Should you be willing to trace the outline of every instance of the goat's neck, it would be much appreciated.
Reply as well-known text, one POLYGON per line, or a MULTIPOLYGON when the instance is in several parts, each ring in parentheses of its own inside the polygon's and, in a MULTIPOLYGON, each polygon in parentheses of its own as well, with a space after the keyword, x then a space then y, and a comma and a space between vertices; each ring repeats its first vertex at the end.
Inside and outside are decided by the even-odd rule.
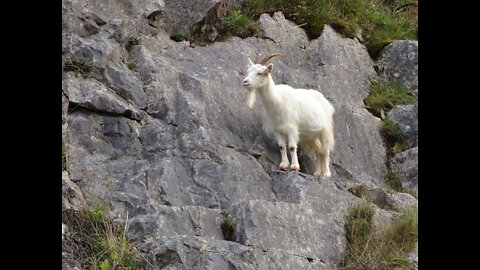
POLYGON ((275 84, 270 74, 268 76, 267 83, 266 87, 257 89, 257 91, 260 97, 263 104, 267 110, 268 111, 272 112, 277 110, 279 109, 282 102, 281 97, 277 91, 275 91, 275 84))

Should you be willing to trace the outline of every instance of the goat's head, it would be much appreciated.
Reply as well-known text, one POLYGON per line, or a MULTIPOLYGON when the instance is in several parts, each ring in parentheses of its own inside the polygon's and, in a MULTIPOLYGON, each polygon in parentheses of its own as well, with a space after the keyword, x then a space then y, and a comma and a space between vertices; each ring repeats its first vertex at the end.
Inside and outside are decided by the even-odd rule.
POLYGON ((248 106, 251 108, 253 105, 255 97, 254 89, 261 89, 266 87, 268 81, 268 77, 273 68, 273 64, 269 64, 265 66, 266 62, 272 58, 276 56, 284 56, 279 53, 275 53, 260 60, 261 56, 259 53, 254 63, 249 57, 250 66, 247 72, 248 72, 247 76, 244 79, 242 84, 249 91, 248 106))

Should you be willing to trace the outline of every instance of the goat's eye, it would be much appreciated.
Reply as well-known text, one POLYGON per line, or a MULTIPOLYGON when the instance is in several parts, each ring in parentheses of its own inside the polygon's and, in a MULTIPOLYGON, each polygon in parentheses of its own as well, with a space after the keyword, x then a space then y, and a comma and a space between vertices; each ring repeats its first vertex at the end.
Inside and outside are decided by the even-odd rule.
POLYGON ((257 75, 263 75, 263 72, 257 72, 257 75))

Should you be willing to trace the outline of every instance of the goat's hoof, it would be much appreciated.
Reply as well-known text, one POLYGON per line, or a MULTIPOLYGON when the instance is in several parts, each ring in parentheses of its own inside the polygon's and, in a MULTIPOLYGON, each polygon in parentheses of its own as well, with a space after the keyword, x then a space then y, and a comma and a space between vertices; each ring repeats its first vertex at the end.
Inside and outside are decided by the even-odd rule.
POLYGON ((312 175, 315 177, 319 177, 323 176, 323 173, 319 172, 316 172, 312 175))
POLYGON ((298 164, 291 164, 290 169, 293 170, 297 171, 297 173, 300 169, 300 165, 298 164))
POLYGON ((290 164, 287 162, 282 162, 281 164, 280 162, 279 168, 280 170, 287 171, 290 164))
POLYGON ((324 173, 324 176, 328 177, 332 177, 330 176, 332 175, 330 171, 328 171, 324 173))

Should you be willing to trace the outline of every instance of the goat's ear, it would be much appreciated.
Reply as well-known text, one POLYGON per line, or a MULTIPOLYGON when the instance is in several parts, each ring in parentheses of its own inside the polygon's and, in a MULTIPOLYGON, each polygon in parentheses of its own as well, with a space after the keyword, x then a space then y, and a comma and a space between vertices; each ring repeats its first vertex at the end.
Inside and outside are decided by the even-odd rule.
POLYGON ((248 58, 249 62, 250 65, 254 65, 254 64, 250 58, 251 57, 248 58))
POLYGON ((273 68, 273 64, 271 63, 267 65, 267 71, 270 73, 271 72, 273 68))

